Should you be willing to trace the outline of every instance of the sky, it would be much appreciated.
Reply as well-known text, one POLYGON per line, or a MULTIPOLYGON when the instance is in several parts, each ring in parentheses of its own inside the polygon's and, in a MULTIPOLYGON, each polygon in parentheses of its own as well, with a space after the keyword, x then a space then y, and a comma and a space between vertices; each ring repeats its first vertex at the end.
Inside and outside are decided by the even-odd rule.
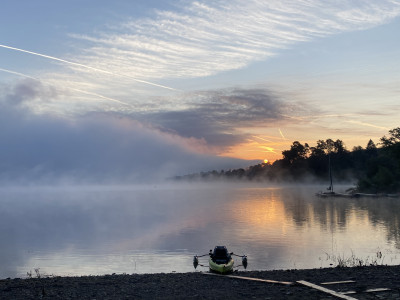
POLYGON ((3 0, 0 15, 0 182, 65 180, 103 182, 132 182, 147 178, 161 178, 195 172, 245 167, 265 160, 274 161, 295 141, 312 145, 319 139, 342 139, 349 150, 358 145, 365 147, 370 138, 376 143, 390 130, 399 126, 400 99, 400 0, 318 1, 314 0, 226 1, 126 1, 84 0, 54 1, 48 0, 26 1, 3 0))

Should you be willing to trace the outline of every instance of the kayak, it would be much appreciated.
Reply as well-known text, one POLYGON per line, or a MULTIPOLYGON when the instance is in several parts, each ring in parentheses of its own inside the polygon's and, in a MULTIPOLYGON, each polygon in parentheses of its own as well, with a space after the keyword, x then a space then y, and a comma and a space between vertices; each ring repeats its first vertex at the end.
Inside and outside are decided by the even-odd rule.
MULTIPOLYGON (((232 272, 234 267, 234 261, 232 256, 242 257, 242 265, 236 267, 242 266, 246 269, 248 264, 246 255, 237 255, 232 252, 228 252, 226 246, 215 246, 214 251, 210 250, 208 254, 200 255, 195 255, 193 258, 193 265, 195 269, 199 266, 199 258, 209 256, 209 266, 210 272, 215 272, 221 274, 227 274, 232 272)), ((200 264, 203 268, 207 266, 200 264)))
POLYGON ((212 260, 211 256, 209 259, 209 265, 210 271, 213 271, 221 274, 225 274, 229 273, 233 271, 234 261, 231 257, 228 262, 224 263, 218 263, 212 260))

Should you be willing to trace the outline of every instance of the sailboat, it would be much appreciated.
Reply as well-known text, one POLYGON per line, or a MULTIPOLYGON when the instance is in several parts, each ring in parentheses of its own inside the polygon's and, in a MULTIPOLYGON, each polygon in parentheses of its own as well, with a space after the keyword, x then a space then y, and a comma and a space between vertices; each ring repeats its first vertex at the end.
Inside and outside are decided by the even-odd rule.
POLYGON ((400 193, 394 194, 370 194, 355 192, 357 193, 338 193, 334 192, 333 185, 332 175, 331 160, 330 154, 328 155, 329 161, 329 175, 330 185, 327 189, 327 192, 323 192, 321 191, 317 193, 316 192, 316 196, 323 198, 333 197, 342 198, 352 198, 367 197, 371 198, 383 197, 396 198, 400 198, 400 193))
POLYGON ((328 158, 329 174, 330 186, 327 188, 328 192, 323 192, 321 191, 316 194, 316 196, 325 198, 330 197, 350 197, 354 196, 352 194, 348 194, 338 193, 334 192, 332 174, 331 161, 331 157, 329 153, 328 158))

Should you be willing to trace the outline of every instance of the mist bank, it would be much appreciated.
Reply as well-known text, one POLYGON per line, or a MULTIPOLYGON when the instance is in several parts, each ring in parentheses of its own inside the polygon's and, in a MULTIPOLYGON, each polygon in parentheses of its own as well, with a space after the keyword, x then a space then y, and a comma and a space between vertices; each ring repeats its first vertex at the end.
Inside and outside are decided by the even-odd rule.
POLYGON ((196 181, 201 180, 212 181, 216 180, 229 181, 255 181, 277 183, 325 183, 329 186, 331 174, 334 183, 347 184, 352 182, 355 191, 373 193, 400 193, 400 127, 389 131, 389 135, 381 138, 378 148, 371 139, 365 148, 360 146, 354 147, 351 151, 347 150, 343 141, 329 139, 325 140, 318 140, 315 146, 309 146, 306 142, 304 145, 297 141, 293 142, 291 148, 282 152, 283 158, 272 163, 263 163, 244 168, 196 173, 183 176, 175 176, 175 180, 183 180, 196 181))
POLYGON ((72 116, 47 113, 35 110, 35 101, 57 101, 57 91, 36 82, 23 82, 10 88, 0 88, 0 185, 18 185, 77 184, 128 184, 146 182, 157 182, 174 175, 208 170, 215 167, 222 168, 238 168, 247 166, 255 162, 238 159, 217 156, 204 139, 182 136, 177 133, 136 119, 122 112, 95 112, 72 116))
POLYGON ((61 118, 32 116, 26 119, 20 117, 6 122, 4 115, 0 117, 0 139, 2 143, 0 150, 0 184, 116 184, 128 184, 142 182, 157 182, 173 175, 208 169, 218 166, 222 168, 246 167, 252 162, 244 160, 220 157, 202 152, 194 149, 196 141, 191 141, 172 134, 165 133, 122 116, 102 114, 93 114, 87 116, 76 118, 72 121, 61 118))

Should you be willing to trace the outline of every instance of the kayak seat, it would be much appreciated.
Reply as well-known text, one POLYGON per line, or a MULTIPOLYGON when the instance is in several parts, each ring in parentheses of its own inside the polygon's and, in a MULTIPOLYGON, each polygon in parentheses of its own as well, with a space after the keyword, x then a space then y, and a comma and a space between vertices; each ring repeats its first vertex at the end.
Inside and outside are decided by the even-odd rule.
POLYGON ((226 247, 224 246, 216 246, 214 249, 213 254, 212 252, 211 257, 214 262, 218 264, 224 264, 228 263, 231 259, 231 255, 228 252, 226 247))

